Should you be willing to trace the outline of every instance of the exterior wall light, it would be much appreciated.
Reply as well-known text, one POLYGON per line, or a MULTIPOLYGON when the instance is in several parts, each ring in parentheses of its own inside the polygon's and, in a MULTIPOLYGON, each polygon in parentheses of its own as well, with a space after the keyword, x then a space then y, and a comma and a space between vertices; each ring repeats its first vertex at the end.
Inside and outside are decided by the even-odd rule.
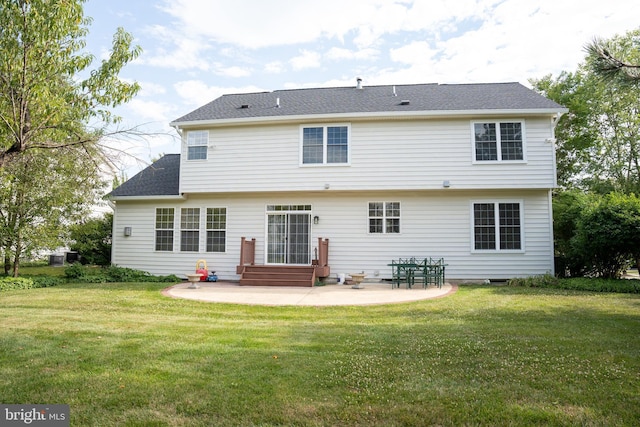
POLYGON ((319 215, 318 217, 317 215, 313 217, 313 222, 315 225, 319 224, 319 215))
POLYGON ((124 227, 124 236, 131 236, 132 234, 132 227, 124 227))

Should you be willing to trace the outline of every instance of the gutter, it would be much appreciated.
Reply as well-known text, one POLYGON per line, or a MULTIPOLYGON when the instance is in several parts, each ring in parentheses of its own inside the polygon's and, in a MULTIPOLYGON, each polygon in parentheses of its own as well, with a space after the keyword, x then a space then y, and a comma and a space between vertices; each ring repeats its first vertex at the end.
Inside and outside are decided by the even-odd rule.
POLYGON ((242 125, 275 123, 323 121, 342 121, 351 119, 360 120, 375 120, 383 118, 394 119, 440 118, 447 117, 470 117, 477 118, 491 116, 552 115, 558 117, 570 110, 563 108, 561 109, 522 109, 488 110, 441 110, 425 112, 421 110, 415 111, 395 111, 348 113, 335 113, 282 116, 262 116, 243 118, 231 118, 172 122, 168 124, 176 129, 183 129, 187 127, 209 127, 231 125, 242 125))

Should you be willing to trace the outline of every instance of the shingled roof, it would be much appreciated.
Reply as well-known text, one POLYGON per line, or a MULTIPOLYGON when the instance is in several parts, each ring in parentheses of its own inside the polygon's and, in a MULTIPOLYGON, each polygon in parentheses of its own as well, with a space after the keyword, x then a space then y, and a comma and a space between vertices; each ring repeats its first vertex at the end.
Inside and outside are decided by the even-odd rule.
POLYGON ((175 196, 179 195, 179 186, 180 154, 167 154, 131 178, 108 194, 107 198, 121 197, 150 196, 175 196))
POLYGON ((309 115, 365 113, 438 111, 527 110, 564 110, 563 107, 518 83, 489 83, 485 84, 430 84, 363 86, 360 90, 356 87, 343 87, 285 90, 266 92, 224 95, 205 105, 170 123, 175 126, 201 121, 279 117, 309 115))

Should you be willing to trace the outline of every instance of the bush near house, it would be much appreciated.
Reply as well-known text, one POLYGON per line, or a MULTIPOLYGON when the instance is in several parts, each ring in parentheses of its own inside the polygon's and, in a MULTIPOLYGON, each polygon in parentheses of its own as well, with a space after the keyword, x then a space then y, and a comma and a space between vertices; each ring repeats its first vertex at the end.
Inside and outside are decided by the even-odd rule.
POLYGON ((507 284, 510 286, 555 289, 576 290, 581 291, 604 292, 627 293, 640 294, 640 280, 615 279, 599 278, 588 278, 580 277, 576 278, 560 279, 549 274, 545 275, 522 278, 514 278, 509 280, 507 284))
POLYGON ((182 280, 175 275, 161 276, 155 276, 143 271, 128 268, 124 268, 115 266, 111 266, 104 268, 85 266, 75 263, 65 269, 65 275, 69 280, 74 282, 97 283, 128 282, 179 282, 182 280))
MULTIPOLYGON (((567 191, 554 196, 554 231, 556 238, 555 244, 557 253, 570 276, 576 277, 585 275, 606 278, 619 279, 627 268, 640 260, 640 200, 637 196, 613 193, 602 196, 594 194, 585 195, 575 191, 567 191)), ((566 271, 559 271, 558 274, 562 276, 566 271)))

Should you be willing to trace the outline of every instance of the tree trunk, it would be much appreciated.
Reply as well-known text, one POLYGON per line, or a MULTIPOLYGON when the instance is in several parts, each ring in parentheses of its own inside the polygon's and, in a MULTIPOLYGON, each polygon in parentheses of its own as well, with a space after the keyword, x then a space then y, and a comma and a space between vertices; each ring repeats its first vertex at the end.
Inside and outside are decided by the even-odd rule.
POLYGON ((11 260, 10 255, 7 249, 8 248, 5 248, 4 257, 4 274, 7 275, 8 275, 10 270, 11 270, 11 260))

